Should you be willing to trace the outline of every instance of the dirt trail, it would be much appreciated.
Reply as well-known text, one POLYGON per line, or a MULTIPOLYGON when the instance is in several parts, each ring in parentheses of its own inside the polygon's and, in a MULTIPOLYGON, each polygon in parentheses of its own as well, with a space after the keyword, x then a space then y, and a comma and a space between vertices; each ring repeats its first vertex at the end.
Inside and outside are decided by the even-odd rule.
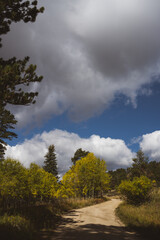
POLYGON ((118 205, 120 204, 121 200, 117 199, 112 199, 112 200, 99 204, 92 206, 87 207, 73 211, 68 214, 64 216, 63 221, 54 233, 50 234, 45 233, 43 239, 52 240, 143 240, 136 233, 128 231, 124 225, 117 219, 114 212, 118 205))

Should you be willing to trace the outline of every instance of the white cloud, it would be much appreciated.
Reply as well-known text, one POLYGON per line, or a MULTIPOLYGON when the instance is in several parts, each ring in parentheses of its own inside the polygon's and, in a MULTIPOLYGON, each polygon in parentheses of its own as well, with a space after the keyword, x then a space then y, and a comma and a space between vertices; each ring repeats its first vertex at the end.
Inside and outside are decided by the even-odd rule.
MULTIPOLYGON (((3 47, 1 51, 2 56, 7 57, 11 57, 15 55, 21 58, 27 55, 31 56, 31 62, 38 65, 38 73, 44 75, 44 80, 39 84, 33 87, 39 92, 39 96, 35 105, 28 108, 20 107, 13 108, 20 125, 23 126, 28 123, 38 122, 53 115, 59 115, 67 111, 72 120, 79 121, 89 118, 104 111, 110 104, 118 93, 125 94, 136 108, 136 94, 145 94, 144 85, 153 81, 153 76, 158 76, 160 72, 159 66, 160 60, 160 1, 158 0, 96 0, 92 1, 88 0, 46 0, 39 3, 45 6, 45 10, 44 14, 39 15, 35 24, 25 24, 21 23, 12 25, 12 31, 3 38, 3 47)), ((146 91, 147 95, 151 92, 146 91)))
POLYGON ((159 130, 148 134, 146 134, 142 136, 142 140, 140 144, 140 146, 146 155, 147 154, 150 158, 152 160, 160 161, 160 130, 159 130))
POLYGON ((62 174, 68 170, 71 165, 71 159, 78 148, 82 148, 84 150, 92 152, 98 157, 102 158, 106 161, 108 169, 114 169, 124 167, 128 167, 131 163, 131 161, 134 155, 131 151, 126 145, 124 141, 120 139, 102 138, 96 135, 93 135, 89 138, 80 138, 76 133, 70 133, 66 131, 58 130, 54 130, 49 132, 44 132, 35 136, 31 140, 26 140, 22 143, 15 146, 7 146, 6 157, 11 157, 17 159, 21 162, 27 167, 29 167, 30 163, 34 162, 40 165, 43 165, 44 157, 47 151, 48 145, 54 144, 55 146, 57 156, 59 172, 62 174))

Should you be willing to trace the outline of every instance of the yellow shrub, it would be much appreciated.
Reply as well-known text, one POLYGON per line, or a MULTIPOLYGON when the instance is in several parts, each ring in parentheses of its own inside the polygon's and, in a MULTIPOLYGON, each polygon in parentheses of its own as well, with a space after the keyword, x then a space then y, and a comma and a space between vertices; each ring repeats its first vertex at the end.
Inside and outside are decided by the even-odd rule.
POLYGON ((127 201, 132 203, 137 204, 141 203, 147 200, 149 196, 149 193, 153 185, 152 181, 150 179, 145 176, 140 176, 142 177, 137 178, 139 177, 134 178, 132 181, 128 180, 122 181, 118 188, 119 192, 124 196, 126 197, 127 201))

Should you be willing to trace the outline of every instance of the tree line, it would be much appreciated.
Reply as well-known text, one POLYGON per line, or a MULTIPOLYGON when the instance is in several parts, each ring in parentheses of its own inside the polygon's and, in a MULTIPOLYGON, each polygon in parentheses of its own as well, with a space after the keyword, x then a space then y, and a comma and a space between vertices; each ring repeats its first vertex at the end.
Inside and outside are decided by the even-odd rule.
POLYGON ((111 189, 117 189, 120 184, 123 192, 126 187, 131 189, 132 183, 134 182, 132 193, 135 188, 135 185, 140 186, 140 182, 144 186, 146 183, 146 189, 152 185, 150 181, 155 180, 159 185, 160 181, 159 169, 160 171, 160 163, 154 161, 150 163, 148 159, 140 149, 137 153, 137 157, 133 159, 133 163, 131 167, 127 169, 118 169, 114 171, 107 171, 106 162, 98 158, 92 153, 82 150, 81 148, 77 150, 71 159, 73 164, 69 170, 64 175, 59 181, 57 162, 54 145, 49 145, 48 151, 44 157, 45 158, 43 168, 34 163, 31 163, 30 167, 26 168, 18 161, 9 158, 0 162, 0 205, 4 208, 16 207, 35 204, 37 202, 51 202, 58 198, 92 198, 101 197, 111 189))
POLYGON ((158 186, 160 186, 160 162, 152 161, 151 162, 147 156, 145 156, 145 155, 141 149, 136 153, 136 157, 132 159, 133 162, 131 167, 130 167, 126 169, 121 168, 114 171, 110 171, 108 172, 111 177, 110 187, 113 189, 117 188, 121 182, 121 181, 126 180, 132 180, 136 177, 146 176, 147 177, 152 180, 155 180, 158 186))
POLYGON ((102 197, 104 193, 106 193, 109 188, 109 184, 110 178, 107 170, 105 161, 95 157, 93 153, 89 153, 85 156, 74 162, 73 166, 64 175, 61 181, 59 180, 57 163, 54 145, 49 145, 47 155, 46 153, 43 168, 34 163, 31 163, 30 167, 26 168, 18 161, 8 158, 0 162, 0 205, 3 209, 14 208, 36 204, 36 202, 40 202, 44 203, 51 202, 58 198, 66 198, 75 197, 73 198, 81 197, 85 198, 94 197, 102 197))

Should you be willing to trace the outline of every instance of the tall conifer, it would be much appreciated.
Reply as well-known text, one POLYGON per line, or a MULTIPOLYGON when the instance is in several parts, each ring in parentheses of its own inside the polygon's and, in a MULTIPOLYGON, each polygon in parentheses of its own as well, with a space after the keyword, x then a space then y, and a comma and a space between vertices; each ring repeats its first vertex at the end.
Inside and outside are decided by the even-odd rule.
MULTIPOLYGON (((4 154, 7 144, 5 140, 6 139, 12 140, 12 138, 17 136, 17 134, 11 131, 15 128, 14 126, 17 122, 13 114, 7 108, 8 104, 15 105, 29 105, 35 103, 35 99, 38 94, 37 92, 27 91, 27 87, 31 84, 35 82, 39 82, 42 80, 42 76, 37 76, 36 71, 36 65, 29 64, 29 57, 25 57, 24 59, 20 60, 15 57, 8 59, 4 59, 0 57, 0 160, 4 159, 4 154)), ((38 8, 38 1, 32 0, 33 1, 11 0, 0 0, 0 49, 2 46, 2 35, 7 34, 10 30, 10 26, 13 22, 16 23, 22 21, 26 23, 35 21, 38 14, 44 11, 44 7, 38 8)))
POLYGON ((44 170, 48 172, 53 174, 57 179, 58 177, 57 162, 56 158, 55 149, 54 145, 50 145, 48 148, 48 152, 47 153, 44 157, 45 157, 44 166, 43 165, 44 170))

